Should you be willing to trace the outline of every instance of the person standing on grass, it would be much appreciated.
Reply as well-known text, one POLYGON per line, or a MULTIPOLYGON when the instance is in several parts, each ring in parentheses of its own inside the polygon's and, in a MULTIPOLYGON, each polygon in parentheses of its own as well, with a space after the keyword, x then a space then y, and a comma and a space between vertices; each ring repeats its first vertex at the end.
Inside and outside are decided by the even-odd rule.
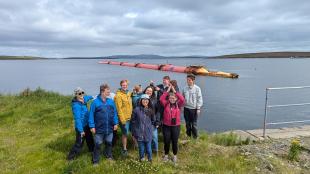
POLYGON ((191 136, 195 139, 197 139, 198 135, 197 122, 198 117, 200 113, 200 110, 203 104, 203 100, 201 91, 200 87, 195 84, 195 77, 193 74, 189 74, 188 76, 187 74, 187 85, 183 90, 183 95, 185 99, 184 114, 184 116, 186 124, 186 132, 187 136, 191 137, 191 136))
POLYGON ((133 107, 132 105, 131 92, 128 91, 128 81, 126 80, 122 80, 120 83, 121 88, 116 92, 115 98, 115 102, 118 114, 119 122, 120 120, 120 125, 122 133, 122 143, 123 147, 122 152, 122 154, 125 158, 128 154, 127 147, 127 138, 129 133, 130 121, 132 113, 133 107))
POLYGON ((74 145, 71 149, 67 157, 68 160, 72 160, 79 154, 82 149, 84 141, 85 139, 87 144, 89 152, 93 152, 94 148, 94 144, 93 137, 88 126, 88 122, 89 114, 87 106, 88 101, 89 101, 94 98, 91 96, 87 96, 82 88, 78 87, 74 90, 75 97, 72 100, 72 111, 75 123, 76 140, 74 145))
POLYGON ((152 122, 154 121, 154 112, 152 108, 152 104, 148 95, 144 93, 141 97, 140 104, 134 109, 133 114, 131 121, 131 127, 133 136, 134 136, 138 143, 139 153, 139 157, 140 161, 144 161, 145 160, 144 155, 146 150, 146 152, 148 157, 148 161, 152 162, 152 142, 153 126, 152 122))
MULTIPOLYGON (((163 79, 162 84, 157 85, 154 89, 157 91, 157 95, 158 107, 158 111, 160 115, 160 120, 162 123, 163 116, 163 112, 164 108, 161 106, 160 102, 160 98, 163 94, 166 90, 167 91, 170 85, 170 77, 168 76, 164 76, 163 79)), ((151 86, 154 86, 153 82, 151 80, 151 86)))
POLYGON ((110 89, 108 85, 104 84, 100 86, 100 93, 91 105, 90 109, 89 124, 90 129, 93 134, 95 134, 95 146, 93 156, 93 164, 98 164, 100 159, 100 147, 103 142, 105 143, 105 153, 104 153, 107 159, 112 160, 112 147, 113 131, 118 129, 118 120, 116 108, 115 104, 113 100, 109 98, 110 93, 110 89))
POLYGON ((152 121, 153 127, 153 132, 152 141, 153 149, 158 155, 158 129, 161 123, 160 122, 160 115, 158 107, 158 102, 155 94, 155 90, 153 86, 150 86, 146 87, 143 93, 149 96, 150 101, 152 108, 152 109, 154 112, 154 120, 152 121))
POLYGON ((164 148, 165 154, 162 161, 166 162, 169 160, 168 155, 169 155, 170 143, 172 142, 173 157, 172 160, 175 164, 177 162, 178 142, 180 131, 180 126, 181 120, 180 116, 181 112, 181 107, 183 107, 184 103, 184 98, 180 93, 176 91, 172 85, 170 85, 167 91, 167 92, 162 93, 164 94, 160 97, 160 102, 164 109, 163 116, 163 125, 162 129, 164 140, 164 148), (168 95, 170 97, 167 99, 168 95))

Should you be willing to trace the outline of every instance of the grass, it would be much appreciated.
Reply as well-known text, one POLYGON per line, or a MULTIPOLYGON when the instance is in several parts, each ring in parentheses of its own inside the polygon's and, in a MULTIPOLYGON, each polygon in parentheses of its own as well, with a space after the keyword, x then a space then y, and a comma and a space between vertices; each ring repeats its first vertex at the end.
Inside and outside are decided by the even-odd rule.
MULTIPOLYGON (((257 161, 253 160, 247 160, 244 156, 240 155, 234 147, 228 147, 217 145, 222 143, 214 143, 214 138, 206 133, 202 133, 199 140, 188 140, 185 135, 184 127, 182 127, 178 157, 179 161, 177 167, 171 163, 163 163, 154 153, 153 163, 143 162, 141 163, 137 161, 138 153, 129 143, 129 158, 123 159, 120 154, 120 143, 113 149, 114 161, 101 160, 99 166, 93 167, 91 163, 91 154, 87 152, 86 145, 80 156, 75 160, 71 162, 66 161, 66 156, 74 142, 74 127, 70 105, 72 96, 65 96, 52 92, 45 91, 40 88, 34 91, 26 90, 17 95, 0 95, 0 169, 1 173, 94 173, 180 173, 255 173, 254 170, 257 161)), ((160 137, 160 150, 163 151, 162 137, 160 137)))
POLYGON ((27 56, 0 56, 0 60, 30 60, 45 59, 40 57, 27 56))

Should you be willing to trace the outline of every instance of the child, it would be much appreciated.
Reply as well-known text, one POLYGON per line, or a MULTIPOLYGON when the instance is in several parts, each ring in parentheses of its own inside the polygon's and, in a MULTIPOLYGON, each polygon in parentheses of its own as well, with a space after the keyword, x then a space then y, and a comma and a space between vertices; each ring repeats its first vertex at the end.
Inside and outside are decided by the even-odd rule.
POLYGON ((134 87, 132 95, 132 101, 133 109, 138 105, 140 98, 143 93, 142 94, 142 89, 141 85, 138 85, 134 86, 134 87))

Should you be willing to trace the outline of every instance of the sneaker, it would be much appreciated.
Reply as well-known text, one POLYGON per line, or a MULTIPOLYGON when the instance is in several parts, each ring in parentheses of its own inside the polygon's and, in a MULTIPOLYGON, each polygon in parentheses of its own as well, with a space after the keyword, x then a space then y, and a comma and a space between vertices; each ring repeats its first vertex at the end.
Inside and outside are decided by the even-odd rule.
POLYGON ((168 162, 169 160, 169 159, 168 155, 164 155, 163 160, 163 162, 168 162))
POLYGON ((107 160, 109 161, 113 161, 113 158, 112 157, 108 157, 107 160))
POLYGON ((93 166, 95 167, 99 166, 99 162, 93 162, 93 166))
POLYGON ((128 155, 128 151, 123 149, 122 152, 122 156, 127 157, 128 155))
POLYGON ((146 158, 141 158, 140 161, 141 162, 147 161, 144 159, 146 158))
POLYGON ((177 163, 177 156, 175 154, 172 159, 173 163, 177 163))

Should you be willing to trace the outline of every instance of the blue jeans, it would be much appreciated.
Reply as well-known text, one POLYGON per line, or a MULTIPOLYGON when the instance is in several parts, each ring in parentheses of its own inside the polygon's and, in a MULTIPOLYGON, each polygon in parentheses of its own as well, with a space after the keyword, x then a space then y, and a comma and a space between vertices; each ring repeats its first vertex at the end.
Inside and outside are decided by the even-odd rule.
POLYGON ((95 146, 93 156, 93 163, 98 163, 100 159, 100 157, 101 143, 102 145, 104 141, 105 143, 105 151, 104 153, 107 158, 112 158, 112 145, 113 133, 105 134, 98 134, 96 133, 94 138, 95 142, 95 146))
POLYGON ((145 149, 148 157, 148 161, 152 161, 152 153, 151 144, 152 144, 150 140, 150 142, 142 141, 138 141, 139 154, 140 160, 144 158, 145 151, 145 149))
POLYGON ((153 150, 157 152, 158 152, 158 131, 156 127, 154 125, 153 129, 153 133, 152 140, 153 150))

